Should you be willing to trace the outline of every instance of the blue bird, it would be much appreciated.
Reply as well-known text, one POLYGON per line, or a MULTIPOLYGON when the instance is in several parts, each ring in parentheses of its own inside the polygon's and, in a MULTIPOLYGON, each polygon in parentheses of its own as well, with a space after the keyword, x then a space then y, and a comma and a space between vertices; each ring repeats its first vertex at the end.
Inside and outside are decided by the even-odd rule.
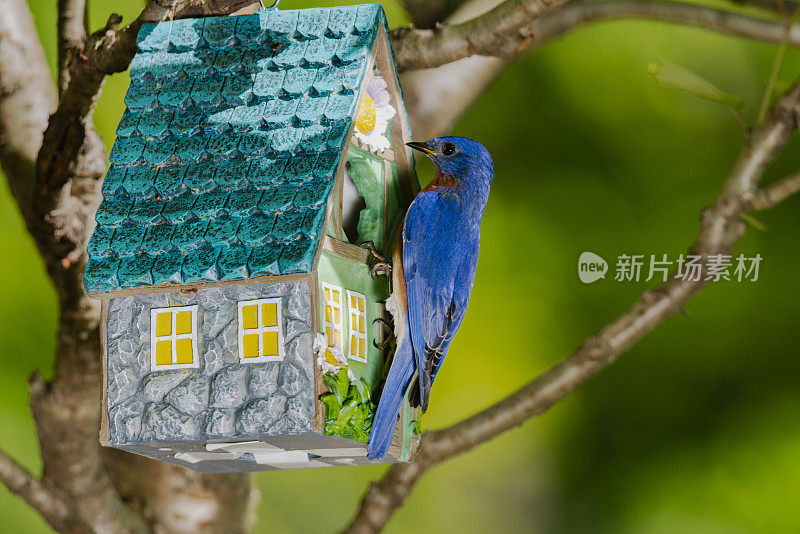
POLYGON ((461 137, 440 137, 423 143, 411 142, 408 146, 423 153, 432 159, 436 169, 435 178, 416 197, 407 211, 402 231, 395 241, 392 260, 393 294, 387 301, 387 308, 394 317, 397 348, 372 425, 367 450, 369 459, 379 459, 385 456, 390 446, 402 401, 408 388, 416 384, 409 394, 410 403, 424 412, 428 409, 431 387, 444 360, 451 342, 464 318, 473 284, 478 257, 481 221, 493 178, 493 164, 488 152, 479 142, 461 137))

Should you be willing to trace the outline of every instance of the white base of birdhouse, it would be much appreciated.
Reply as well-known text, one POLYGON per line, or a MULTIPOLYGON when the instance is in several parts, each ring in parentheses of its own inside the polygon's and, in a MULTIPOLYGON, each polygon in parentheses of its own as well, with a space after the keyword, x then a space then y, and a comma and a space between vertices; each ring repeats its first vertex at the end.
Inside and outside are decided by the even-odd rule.
POLYGON ((113 446, 118 449, 181 466, 202 473, 224 473, 325 467, 371 465, 395 463, 399 460, 391 452, 384 460, 372 461, 367 459, 365 443, 344 438, 314 434, 289 436, 267 437, 257 440, 230 441, 147 443, 113 446))

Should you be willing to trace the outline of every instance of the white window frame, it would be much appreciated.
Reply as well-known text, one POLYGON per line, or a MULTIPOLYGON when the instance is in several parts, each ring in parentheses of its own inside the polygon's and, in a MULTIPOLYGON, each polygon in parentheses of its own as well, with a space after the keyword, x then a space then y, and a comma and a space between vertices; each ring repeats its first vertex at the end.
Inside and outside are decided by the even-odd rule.
POLYGON ((348 345, 352 343, 352 338, 355 334, 356 340, 364 340, 365 352, 363 358, 353 354, 352 347, 348 346, 347 354, 349 359, 362 363, 367 363, 368 346, 367 343, 367 332, 368 328, 366 312, 367 304, 365 295, 355 291, 347 290, 348 316, 348 326, 349 333, 348 338, 348 345), (352 320, 354 315, 357 317, 363 317, 365 330, 363 334, 352 328, 352 320), (351 307, 352 302, 351 297, 355 297, 362 300, 364 305, 364 310, 360 311, 351 307))
MULTIPOLYGON (((343 300, 345 296, 344 288, 325 282, 321 282, 322 292, 323 312, 322 317, 323 329, 323 333, 327 333, 327 328, 329 324, 334 331, 334 340, 328 339, 329 346, 334 346, 335 342, 335 333, 338 328, 340 335, 342 350, 345 351, 345 335, 343 326, 344 310, 343 300), (340 294, 340 300, 338 307, 340 312, 338 324, 335 321, 335 313, 332 313, 332 321, 328 321, 325 317, 324 309, 328 302, 325 298, 325 291, 326 287, 330 291, 332 299, 333 290, 338 290, 340 294)), ((332 300, 330 304, 333 310, 337 309, 337 305, 332 300)))
POLYGON ((283 361, 285 357, 282 298, 266 298, 240 301, 237 303, 238 309, 238 350, 240 362, 247 364, 253 364, 278 361, 283 361), (278 332, 278 355, 272 355, 244 358, 244 349, 243 336, 246 334, 258 334, 259 354, 263 351, 263 343, 262 334, 266 332, 278 332), (261 304, 277 304, 277 325, 267 327, 263 326, 261 304), (257 328, 253 329, 244 329, 243 324, 243 307, 252 305, 257 305, 257 328))
POLYGON ((194 369, 199 368, 199 358, 197 337, 198 331, 198 305, 191 305, 189 306, 177 306, 161 308, 151 308, 151 315, 150 327, 151 337, 151 348, 150 352, 151 360, 151 370, 155 372, 186 369, 194 369), (170 364, 158 365, 156 361, 156 347, 157 341, 163 341, 167 340, 171 341, 172 361, 175 362, 177 358, 177 339, 192 339, 192 354, 193 362, 189 364, 182 364, 174 363, 170 364), (182 334, 178 335, 176 332, 176 320, 177 312, 190 311, 191 315, 192 330, 190 334, 182 334), (157 315, 161 313, 171 313, 171 334, 166 336, 156 336, 156 325, 157 315))

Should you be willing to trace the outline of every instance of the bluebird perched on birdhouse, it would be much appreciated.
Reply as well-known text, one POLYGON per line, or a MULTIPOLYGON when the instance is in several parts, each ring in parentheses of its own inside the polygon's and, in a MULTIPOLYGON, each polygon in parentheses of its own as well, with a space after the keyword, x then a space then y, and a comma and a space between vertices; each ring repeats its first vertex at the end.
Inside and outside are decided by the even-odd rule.
POLYGON ((397 348, 374 419, 367 448, 369 459, 379 459, 386 456, 394 436, 396 423, 403 400, 407 393, 412 407, 418 407, 425 413, 429 404, 431 387, 444 360, 452 340, 463 321, 474 281, 479 247, 481 222, 493 177, 493 165, 490 155, 482 145, 474 140, 458 137, 441 137, 422 143, 407 144, 431 158, 436 168, 435 178, 413 201, 407 212, 402 231, 395 243, 393 259, 393 294, 386 306, 394 315, 397 348))

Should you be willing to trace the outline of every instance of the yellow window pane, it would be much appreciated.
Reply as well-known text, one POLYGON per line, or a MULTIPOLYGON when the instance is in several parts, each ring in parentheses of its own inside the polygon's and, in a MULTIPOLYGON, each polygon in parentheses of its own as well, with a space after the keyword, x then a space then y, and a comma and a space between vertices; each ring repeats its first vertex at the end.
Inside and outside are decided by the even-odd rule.
POLYGON ((355 335, 351 335, 350 346, 350 354, 352 355, 356 355, 357 339, 355 335))
POLYGON ((258 327, 257 311, 257 305, 248 305, 242 307, 242 329, 254 329, 258 327))
POLYGON ((338 363, 336 358, 333 354, 329 349, 325 349, 324 357, 325 361, 326 361, 332 365, 337 365, 338 363))
POLYGON ((340 296, 340 291, 338 290, 333 290, 333 302, 337 304, 341 303, 340 296))
POLYGON ((262 325, 266 327, 277 326, 278 323, 277 318, 277 303, 263 303, 262 306, 262 325))
POLYGON ((193 363, 193 354, 192 341, 190 338, 176 339, 176 364, 189 364, 193 363))
POLYGON ((335 307, 334 312, 334 322, 338 325, 341 319, 341 313, 339 309, 335 307))
POLYGON ((191 311, 181 311, 176 313, 176 334, 180 335, 183 334, 188 334, 192 333, 192 320, 191 311))
POLYGON ((365 356, 365 343, 364 339, 359 339, 359 356, 362 358, 366 357, 365 356))
POLYGON ((358 301, 358 310, 361 312, 365 311, 364 310, 364 299, 359 298, 358 301))
POLYGON ((253 358, 259 356, 259 345, 258 334, 247 334, 242 337, 243 356, 246 358, 253 358))
POLYGON ((262 334, 263 346, 263 356, 269 356, 278 355, 279 353, 278 332, 265 332, 262 334))
POLYGON ((331 306, 327 305, 325 307, 325 320, 328 322, 332 322, 332 310, 331 306))
POLYGON ((171 341, 168 340, 156 341, 156 365, 168 365, 172 364, 172 346, 171 341))
POLYGON ((356 302, 357 300, 356 296, 352 295, 351 295, 350 299, 350 303, 351 307, 355 308, 357 306, 356 302))
POLYGON ((356 330, 357 328, 357 316, 355 315, 351 315, 351 328, 352 330, 356 330))
POLYGON ((156 314, 156 336, 166 336, 171 335, 172 331, 172 312, 162 312, 156 314))
POLYGON ((341 343, 341 334, 339 330, 335 330, 335 340, 337 343, 341 343))
POLYGON ((330 295, 330 291, 328 287, 324 288, 324 297, 326 301, 330 301, 331 296, 330 295))
POLYGON ((334 337, 333 336, 333 331, 331 327, 327 327, 326 330, 326 334, 329 345, 330 346, 332 346, 334 337))
POLYGON ((363 316, 359 316, 359 324, 358 331, 363 334, 365 333, 364 318, 363 316))

